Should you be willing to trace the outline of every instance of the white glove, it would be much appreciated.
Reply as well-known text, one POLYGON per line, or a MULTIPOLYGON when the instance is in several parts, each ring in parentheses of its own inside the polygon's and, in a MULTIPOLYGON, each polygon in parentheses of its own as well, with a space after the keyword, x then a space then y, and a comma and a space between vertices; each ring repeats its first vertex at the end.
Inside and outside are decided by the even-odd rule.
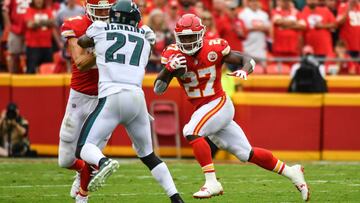
POLYGON ((173 71, 177 70, 178 69, 185 68, 185 70, 187 69, 186 60, 185 56, 178 54, 173 56, 172 56, 169 62, 168 61, 169 66, 172 70, 173 71))
POLYGON ((246 71, 242 70, 238 70, 230 73, 227 73, 227 75, 241 78, 245 80, 247 80, 247 77, 248 73, 246 71))
POLYGON ((145 37, 148 42, 152 45, 154 45, 156 41, 156 35, 152 29, 146 25, 144 25, 141 27, 145 32, 145 37))

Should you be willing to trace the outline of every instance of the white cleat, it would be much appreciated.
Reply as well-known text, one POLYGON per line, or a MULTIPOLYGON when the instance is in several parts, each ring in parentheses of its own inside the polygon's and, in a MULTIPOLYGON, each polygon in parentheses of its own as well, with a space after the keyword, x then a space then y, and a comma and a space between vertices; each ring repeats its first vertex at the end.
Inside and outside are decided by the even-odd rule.
POLYGON ((197 192, 193 194, 193 197, 199 199, 203 199, 210 198, 214 196, 222 195, 223 193, 223 188, 220 182, 217 181, 217 182, 210 183, 206 182, 204 186, 200 188, 201 189, 197 192))
POLYGON ((78 172, 76 172, 76 174, 74 178, 73 184, 72 184, 70 192, 70 196, 74 199, 75 199, 79 191, 80 183, 80 173, 78 172))
POLYGON ((93 177, 89 183, 88 188, 89 191, 92 192, 96 191, 101 187, 103 186, 107 178, 119 168, 119 163, 115 160, 109 159, 101 166, 99 170, 93 177))
POLYGON ((310 190, 306 182, 305 183, 304 172, 304 168, 300 165, 295 165, 291 167, 293 171, 293 176, 291 179, 297 189, 301 192, 302 198, 304 201, 308 201, 310 198, 310 190))
POLYGON ((76 199, 76 203, 87 203, 88 201, 88 196, 83 196, 79 194, 77 195, 75 201, 76 199))

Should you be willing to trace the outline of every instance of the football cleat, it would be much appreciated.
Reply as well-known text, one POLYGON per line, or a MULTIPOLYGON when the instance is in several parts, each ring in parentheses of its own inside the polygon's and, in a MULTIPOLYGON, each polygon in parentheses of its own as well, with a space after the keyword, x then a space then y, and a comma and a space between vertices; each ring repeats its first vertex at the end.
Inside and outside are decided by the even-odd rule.
POLYGON ((79 194, 77 195, 75 201, 76 199, 76 203, 87 203, 88 201, 88 196, 83 196, 79 194))
POLYGON ((88 188, 89 191, 92 192, 96 191, 101 187, 103 186, 107 178, 119 168, 119 164, 116 160, 108 159, 105 163, 100 166, 99 170, 93 177, 89 183, 88 188))
POLYGON ((70 195, 72 198, 76 198, 78 191, 79 193, 80 181, 80 173, 78 172, 77 171, 75 177, 74 175, 74 180, 72 186, 71 185, 70 195))
POLYGON ((306 182, 305 183, 304 172, 304 168, 300 165, 295 165, 291 167, 293 171, 293 176, 291 179, 295 186, 300 192, 304 201, 308 201, 310 198, 310 191, 308 186, 306 182))
POLYGON ((171 203, 184 203, 184 201, 178 193, 174 194, 174 195, 170 197, 171 201, 171 203))
POLYGON ((220 182, 216 181, 218 182, 210 183, 206 182, 204 186, 200 188, 201 189, 197 192, 193 194, 193 197, 199 199, 212 198, 210 197, 221 195, 223 194, 223 188, 220 182))

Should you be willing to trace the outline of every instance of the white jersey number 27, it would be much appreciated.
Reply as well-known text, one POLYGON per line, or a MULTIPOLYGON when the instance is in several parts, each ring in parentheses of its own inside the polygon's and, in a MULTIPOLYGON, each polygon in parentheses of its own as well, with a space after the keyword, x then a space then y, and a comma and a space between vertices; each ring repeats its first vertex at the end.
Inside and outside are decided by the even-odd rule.
POLYGON ((205 97, 210 96, 215 94, 214 87, 213 89, 215 78, 216 80, 216 70, 215 65, 209 67, 197 70, 197 73, 193 71, 186 72, 184 76, 183 75, 183 79, 189 78, 191 81, 188 83, 183 83, 183 85, 188 96, 188 97, 193 98, 205 97), (209 78, 204 89, 202 90, 198 87, 199 83, 198 79, 208 77, 209 74, 209 78))

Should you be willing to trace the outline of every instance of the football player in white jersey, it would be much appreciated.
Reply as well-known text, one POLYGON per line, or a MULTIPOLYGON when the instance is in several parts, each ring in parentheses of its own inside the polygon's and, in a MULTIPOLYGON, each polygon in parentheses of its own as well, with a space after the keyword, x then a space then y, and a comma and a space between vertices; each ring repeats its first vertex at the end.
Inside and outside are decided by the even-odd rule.
MULTIPOLYGON (((165 190, 172 202, 183 202, 176 188, 171 175, 165 163, 160 160, 153 152, 150 125, 150 121, 142 88, 142 81, 144 77, 146 67, 151 50, 151 44, 147 39, 147 35, 154 35, 152 30, 146 26, 138 29, 138 24, 141 19, 140 13, 135 3, 130 0, 119 0, 111 7, 109 16, 110 24, 102 21, 96 21, 86 30, 86 35, 79 39, 78 44, 84 48, 93 45, 95 46, 96 63, 98 67, 99 75, 99 101, 97 107, 90 115, 83 126, 78 143, 76 152, 76 156, 91 164, 95 165, 99 167, 99 171, 91 180, 88 187, 89 191, 95 191, 104 184, 105 180, 119 167, 119 163, 115 160, 110 159, 104 156, 99 147, 99 143, 104 139, 120 124, 124 125, 132 142, 138 156, 145 165, 150 169, 153 176, 165 190)), ((78 64, 79 69, 85 66, 78 64)))

